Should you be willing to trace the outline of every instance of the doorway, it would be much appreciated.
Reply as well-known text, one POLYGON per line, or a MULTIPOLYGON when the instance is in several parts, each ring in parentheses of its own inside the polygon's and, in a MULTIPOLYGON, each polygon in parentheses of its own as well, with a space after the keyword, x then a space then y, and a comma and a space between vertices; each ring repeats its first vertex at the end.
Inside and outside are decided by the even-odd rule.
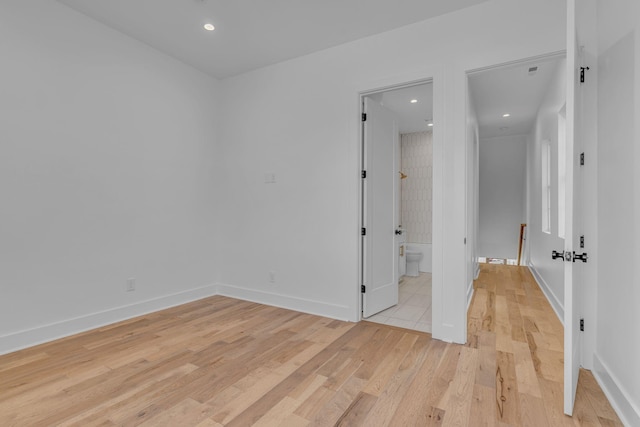
MULTIPOLYGON (((581 182, 580 139, 574 137, 580 122, 580 83, 576 78, 580 63, 579 51, 573 39, 569 44, 568 55, 557 53, 509 64, 468 72, 470 115, 470 121, 477 120, 480 138, 479 151, 479 238, 477 255, 493 256, 482 251, 498 251, 510 245, 516 248, 517 224, 520 218, 527 228, 524 261, 564 326, 564 372, 565 414, 572 414, 580 357, 579 351, 581 336, 577 326, 580 320, 581 307, 579 295, 573 288, 580 280, 581 262, 586 262, 587 256, 576 244, 580 239, 581 215, 576 206, 582 206, 581 182), (502 235, 497 227, 511 223, 508 233, 502 235), (483 147, 486 153, 484 161, 485 181, 493 184, 483 186, 483 147), (505 174, 492 181, 485 177, 505 174), (513 151, 517 144, 525 148, 513 151), (483 222, 483 202, 485 215, 483 222)), ((516 319, 515 331, 523 332, 516 319)))
POLYGON ((564 205, 563 194, 558 193, 562 162, 557 127, 558 104, 564 105, 563 71, 566 61, 564 53, 539 57, 468 73, 470 110, 477 124, 478 143, 477 152, 469 168, 477 171, 477 233, 476 258, 479 263, 490 263, 529 266, 531 243, 536 243, 534 258, 539 262, 541 253, 547 251, 541 247, 562 245, 563 218, 558 215, 564 205), (552 222, 554 226, 553 233, 549 227, 552 222))
POLYGON ((412 329, 431 332, 431 298, 433 167, 433 86, 430 80, 362 94, 362 210, 361 263, 362 319, 412 329))

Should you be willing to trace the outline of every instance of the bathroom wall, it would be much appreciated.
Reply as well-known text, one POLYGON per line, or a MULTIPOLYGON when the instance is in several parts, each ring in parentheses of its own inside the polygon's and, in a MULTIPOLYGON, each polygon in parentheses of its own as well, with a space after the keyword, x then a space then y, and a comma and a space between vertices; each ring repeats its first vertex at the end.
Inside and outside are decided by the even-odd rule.
POLYGON ((433 161, 432 132, 427 131, 401 135, 401 170, 407 177, 401 181, 401 217, 402 225, 407 233, 407 243, 432 243, 432 202, 433 176, 432 169, 433 161))
POLYGON ((402 225, 407 233, 407 244, 423 253, 423 258, 418 269, 423 272, 432 272, 432 224, 433 158, 432 131, 401 134, 401 171, 408 176, 401 181, 401 217, 402 225))

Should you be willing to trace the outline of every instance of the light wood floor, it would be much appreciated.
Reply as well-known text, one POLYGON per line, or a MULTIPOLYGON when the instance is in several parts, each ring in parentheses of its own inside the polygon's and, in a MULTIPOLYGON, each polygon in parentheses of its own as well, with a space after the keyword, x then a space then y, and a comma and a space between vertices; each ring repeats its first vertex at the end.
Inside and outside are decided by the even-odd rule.
POLYGON ((483 265, 469 315, 469 343, 464 346, 433 340, 429 334, 366 322, 353 324, 222 297, 210 298, 0 357, 0 426, 71 425, 83 426, 140 425, 155 426, 344 425, 448 426, 517 425, 622 425, 591 375, 584 370, 581 375, 574 419, 562 415, 562 327, 527 270, 520 267, 483 265))

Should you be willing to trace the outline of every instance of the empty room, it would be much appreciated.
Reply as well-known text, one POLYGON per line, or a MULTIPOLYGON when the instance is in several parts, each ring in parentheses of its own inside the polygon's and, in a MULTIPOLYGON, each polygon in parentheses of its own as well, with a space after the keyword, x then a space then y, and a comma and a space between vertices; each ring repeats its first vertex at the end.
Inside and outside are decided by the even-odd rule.
MULTIPOLYGON (((311 1, 131 0, 1 0, 0 9, 0 426, 116 425, 179 426, 316 425, 640 425, 640 228, 636 223, 640 200, 640 115, 640 5, 634 0, 398 0, 311 1), (500 186, 483 187, 483 111, 473 76, 559 57, 543 89, 535 89, 539 104, 518 136, 518 222, 527 226, 517 253, 521 265, 479 263, 485 249, 481 215, 489 206, 494 226, 503 224, 493 197, 500 186), (393 130, 390 137, 368 145, 375 95, 427 83, 429 109, 418 120, 429 129, 393 130), (429 175, 400 162, 394 151, 406 134, 428 133, 429 175), (428 208, 402 216, 392 193, 399 186, 428 192, 428 208), (400 268, 399 241, 406 226, 406 245, 420 255, 409 270, 400 268), (398 305, 412 299, 421 312, 407 320, 379 314, 415 312, 398 305), (413 272, 429 284, 428 293, 411 280, 400 286, 400 272, 413 272), (424 234, 410 228, 426 222, 424 234), (409 283, 411 294, 399 293, 409 283)), ((512 98, 496 119, 518 121, 518 99, 512 98)), ((505 161, 496 148, 489 159, 498 164, 505 161)), ((409 109, 418 95, 397 101, 409 109)))

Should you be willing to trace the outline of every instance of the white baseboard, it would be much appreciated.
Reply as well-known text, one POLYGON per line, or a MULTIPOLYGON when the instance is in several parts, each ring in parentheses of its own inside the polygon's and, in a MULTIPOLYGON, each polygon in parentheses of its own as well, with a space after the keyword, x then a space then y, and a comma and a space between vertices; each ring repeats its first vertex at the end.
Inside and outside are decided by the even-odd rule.
POLYGON ((348 321, 359 321, 354 318, 354 310, 350 307, 259 291, 223 284, 214 284, 182 292, 86 315, 14 333, 0 337, 0 355, 9 353, 104 326, 190 302, 217 295, 221 295, 331 318, 348 321))
POLYGON ((474 289, 473 282, 472 280, 468 286, 467 293, 467 310, 468 312, 471 303, 474 292, 474 289))
POLYGON ((157 311, 216 295, 217 291, 215 284, 206 286, 129 305, 98 312, 75 318, 62 321, 27 330, 21 331, 0 337, 0 355, 5 354, 93 329, 157 311))
POLYGON ((640 426, 640 410, 631 398, 631 394, 621 385, 619 380, 612 373, 606 364, 602 361, 597 353, 594 356, 594 365, 593 374, 601 388, 619 417, 625 426, 640 426))
POLYGON ((278 294, 250 289, 224 284, 218 284, 218 294, 220 295, 253 302, 302 312, 345 321, 358 321, 358 319, 354 319, 354 312, 353 308, 347 306, 331 304, 323 302, 278 294))
POLYGON ((551 289, 532 263, 529 263, 528 267, 539 286, 545 295, 561 323, 562 323, 564 327, 564 307, 563 305, 551 289))

